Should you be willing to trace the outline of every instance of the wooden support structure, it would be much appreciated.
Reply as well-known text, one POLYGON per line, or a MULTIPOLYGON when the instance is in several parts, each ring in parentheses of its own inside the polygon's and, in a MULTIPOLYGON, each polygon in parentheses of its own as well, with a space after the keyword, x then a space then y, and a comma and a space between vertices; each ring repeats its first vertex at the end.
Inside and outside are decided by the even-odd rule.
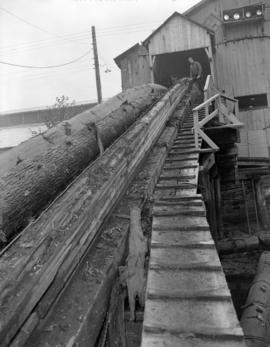
POLYGON ((248 208, 246 195, 246 191, 245 182, 243 181, 240 183, 242 184, 242 188, 244 204, 246 217, 246 221, 248 230, 248 233, 251 234, 250 224, 250 220, 248 208))
POLYGON ((266 197, 267 197, 266 189, 263 188, 264 181, 264 177, 261 177, 253 180, 257 209, 258 217, 262 228, 266 229, 269 228, 270 224, 270 212, 267 207, 266 197))
MULTIPOLYGON (((215 246, 206 217, 205 207, 201 195, 197 193, 197 184, 199 151, 193 149, 193 153, 187 155, 187 151, 183 151, 183 147, 191 145, 189 134, 193 121, 189 118, 183 123, 183 129, 179 129, 177 140, 168 155, 167 165, 162 170, 159 183, 155 188, 151 240, 151 247, 146 290, 146 299, 141 347, 160 346, 245 346, 243 333, 235 314, 230 294, 215 246), (180 176, 176 179, 174 170, 183 170, 183 166, 188 172, 190 177, 180 176), (173 167, 170 158, 177 155, 179 161, 177 165, 173 167)), ((209 175, 204 175, 209 187, 209 175)), ((207 193, 211 195, 211 187, 207 188, 207 193)), ((195 142, 193 137, 192 145, 194 149, 195 142)))
POLYGON ((217 233, 220 239, 221 238, 223 237, 222 229, 223 229, 222 207, 221 196, 220 175, 218 175, 218 176, 214 178, 214 183, 215 201, 216 216, 217 232, 217 233))
POLYGON ((218 92, 214 84, 214 79, 210 74, 207 78, 206 83, 204 89, 204 102, 194 108, 193 111, 194 125, 193 129, 195 138, 195 144, 198 149, 198 137, 200 136, 205 142, 209 146, 209 150, 211 150, 214 152, 219 150, 219 147, 205 134, 204 127, 217 116, 222 123, 226 122, 226 124, 220 124, 214 128, 218 130, 230 128, 230 129, 239 128, 243 126, 239 121, 235 115, 229 111, 226 107, 221 101, 221 97, 237 103, 238 101, 218 92), (203 119, 199 120, 199 111, 202 112, 204 111, 204 115, 203 119), (210 113, 209 109, 214 107, 210 113))
POLYGON ((153 71, 154 67, 154 58, 150 53, 149 51, 149 61, 150 75, 150 79, 151 83, 154 83, 154 69, 153 71))

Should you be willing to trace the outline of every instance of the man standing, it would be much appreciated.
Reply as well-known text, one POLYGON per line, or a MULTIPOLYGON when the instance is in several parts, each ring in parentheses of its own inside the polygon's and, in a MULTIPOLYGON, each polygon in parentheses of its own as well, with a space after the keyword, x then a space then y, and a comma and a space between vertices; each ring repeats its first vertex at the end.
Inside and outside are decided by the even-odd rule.
POLYGON ((203 85, 202 78, 202 68, 200 63, 196 61, 191 57, 189 57, 188 60, 190 64, 190 77, 192 80, 192 84, 196 82, 197 82, 197 85, 201 92, 203 92, 203 88, 202 83, 203 85))

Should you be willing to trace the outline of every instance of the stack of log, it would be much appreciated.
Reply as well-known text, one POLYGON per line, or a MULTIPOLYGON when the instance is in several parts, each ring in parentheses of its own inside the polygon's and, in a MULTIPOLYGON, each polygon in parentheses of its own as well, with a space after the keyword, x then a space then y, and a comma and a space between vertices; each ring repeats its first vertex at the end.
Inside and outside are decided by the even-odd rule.
POLYGON ((35 328, 40 319, 45 316, 69 280, 86 251, 92 243, 100 227, 127 186, 138 168, 164 128, 167 121, 177 105, 187 91, 188 85, 184 82, 173 88, 145 115, 135 123, 133 127, 120 138, 91 165, 85 169, 67 189, 41 214, 37 220, 33 221, 5 252, 1 257, 0 276, 1 280, 0 291, 0 334, 1 346, 8 346, 13 339, 13 346, 23 345, 23 337, 17 332, 24 332, 35 328))
POLYGON ((106 102, 80 114, 67 121, 61 123, 54 128, 25 142, 0 156, 0 189, 1 193, 0 202, 1 209, 0 214, 0 235, 3 242, 7 241, 30 222, 37 217, 40 213, 60 192, 64 190, 71 181, 82 172, 91 161, 96 158, 102 147, 106 148, 117 138, 122 134, 158 99, 166 92, 166 88, 158 85, 150 84, 126 90, 106 102))

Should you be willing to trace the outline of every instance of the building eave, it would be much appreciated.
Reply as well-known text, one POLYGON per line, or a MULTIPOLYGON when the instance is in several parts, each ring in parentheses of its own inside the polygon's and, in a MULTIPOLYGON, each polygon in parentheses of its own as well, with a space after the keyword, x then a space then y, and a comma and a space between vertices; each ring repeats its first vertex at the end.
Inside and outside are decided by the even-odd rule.
POLYGON ((174 12, 171 16, 166 19, 158 28, 154 31, 143 41, 143 45, 145 45, 146 46, 153 36, 165 25, 174 17, 180 17, 192 23, 192 24, 200 27, 207 31, 209 34, 214 35, 214 31, 207 27, 201 24, 194 21, 182 14, 178 12, 174 12))
POLYGON ((134 50, 140 47, 140 45, 141 44, 137 43, 136 44, 129 48, 125 51, 116 57, 114 59, 115 62, 118 67, 121 68, 121 67, 120 63, 123 58, 129 54, 134 50))

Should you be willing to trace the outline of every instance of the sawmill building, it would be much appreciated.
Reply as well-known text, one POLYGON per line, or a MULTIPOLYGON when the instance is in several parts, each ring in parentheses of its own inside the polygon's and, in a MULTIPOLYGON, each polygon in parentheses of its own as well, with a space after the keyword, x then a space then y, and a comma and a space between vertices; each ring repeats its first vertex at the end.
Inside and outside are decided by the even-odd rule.
POLYGON ((149 82, 153 82, 168 86, 174 77, 189 76, 188 56, 192 56, 202 64, 205 80, 208 73, 213 76, 217 89, 239 100, 239 119, 245 125, 240 131, 242 140, 238 146, 239 157, 269 157, 270 135, 270 114, 269 110, 270 86, 270 0, 266 0, 259 3, 255 0, 203 0, 183 14, 177 13, 173 14, 145 40, 115 58, 115 61, 121 70, 123 89, 149 82))

